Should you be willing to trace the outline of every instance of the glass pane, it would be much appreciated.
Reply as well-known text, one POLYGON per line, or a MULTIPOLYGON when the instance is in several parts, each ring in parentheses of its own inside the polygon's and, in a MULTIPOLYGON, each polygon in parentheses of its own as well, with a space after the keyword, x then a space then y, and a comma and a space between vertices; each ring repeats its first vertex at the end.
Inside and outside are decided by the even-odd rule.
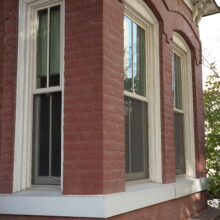
MULTIPOLYGON (((45 184, 45 183, 49 184, 54 183, 51 178, 51 176, 60 177, 61 167, 61 92, 55 92, 57 93, 34 95, 34 104, 33 127, 33 160, 34 158, 33 167, 33 183, 36 184, 45 184), (47 177, 47 179, 41 180, 37 180, 38 177, 47 177)), ((58 184, 57 180, 55 184, 58 184)))
POLYGON ((125 160, 126 173, 130 173, 131 172, 130 169, 130 114, 131 106, 131 102, 128 97, 125 97, 125 146, 126 162, 125 160))
POLYGON ((47 83, 47 44, 48 26, 48 13, 47 8, 46 10, 42 10, 38 12, 39 26, 38 25, 37 40, 37 84, 37 88, 45 88, 47 83))
POLYGON ((182 88, 181 71, 181 57, 174 53, 173 60, 174 58, 173 64, 174 62, 173 72, 174 70, 173 78, 174 76, 174 99, 175 103, 174 104, 175 108, 182 110, 182 88))
POLYGON ((50 75, 49 80, 49 85, 51 86, 55 86, 60 85, 60 6, 56 6, 56 7, 51 8, 50 13, 50 62, 49 71, 50 75))
POLYGON ((148 177, 148 158, 147 154, 148 150, 147 135, 147 103, 129 97, 125 97, 125 131, 126 165, 126 173, 129 174, 129 173, 133 175, 132 179, 137 179, 144 178, 148 177))
POLYGON ((144 96, 146 96, 146 65, 145 46, 145 30, 141 28, 141 27, 134 23, 133 24, 133 59, 134 65, 133 69, 134 73, 133 72, 134 82, 134 87, 135 93, 144 96))
POLYGON ((34 96, 34 111, 33 120, 34 136, 33 141, 34 139, 34 145, 33 150, 34 150, 35 166, 35 175, 40 176, 48 176, 49 174, 49 123, 50 125, 49 118, 49 111, 50 113, 49 106, 49 96, 45 94, 40 94, 42 95, 38 95, 34 96))
POLYGON ((185 160, 184 143, 184 115, 179 113, 174 113, 174 120, 175 138, 175 153, 176 169, 176 173, 177 175, 181 174, 185 174, 185 160))
POLYGON ((125 16, 124 19, 124 89, 128 91, 132 92, 132 71, 133 67, 132 56, 132 22, 129 18, 125 16))
POLYGON ((52 99, 52 112, 51 131, 51 146, 52 152, 51 158, 52 156, 51 163, 51 175, 54 176, 60 176, 61 168, 61 92, 56 92, 58 93, 53 93, 51 97, 52 99))
POLYGON ((147 147, 146 137, 147 135, 147 121, 146 112, 147 114, 146 107, 147 103, 138 100, 132 99, 131 121, 131 168, 131 172, 144 172, 145 164, 145 155, 147 147))

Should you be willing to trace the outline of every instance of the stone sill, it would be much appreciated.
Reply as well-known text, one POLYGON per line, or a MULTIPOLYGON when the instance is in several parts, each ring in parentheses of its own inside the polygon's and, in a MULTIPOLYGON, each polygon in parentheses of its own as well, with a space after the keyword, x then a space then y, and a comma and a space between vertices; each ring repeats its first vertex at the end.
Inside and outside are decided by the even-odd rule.
POLYGON ((106 218, 107 218, 142 208, 171 200, 185 196, 202 191, 206 189, 206 178, 178 178, 175 183, 167 184, 145 183, 127 186, 125 192, 103 195, 62 195, 62 193, 58 191, 32 190, 28 190, 12 194, 0 194, 0 214, 19 215, 53 216, 74 217, 106 218))

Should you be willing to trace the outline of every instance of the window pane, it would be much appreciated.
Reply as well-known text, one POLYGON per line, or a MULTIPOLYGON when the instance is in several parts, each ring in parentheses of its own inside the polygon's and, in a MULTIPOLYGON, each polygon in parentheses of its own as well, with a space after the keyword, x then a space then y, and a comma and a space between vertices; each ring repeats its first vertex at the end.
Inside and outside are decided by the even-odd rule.
POLYGON ((125 97, 125 149, 126 147, 125 154, 126 159, 125 161, 125 165, 126 173, 130 173, 130 137, 131 139, 130 134, 130 116, 131 106, 131 102, 128 97, 125 97))
POLYGON ((37 40, 37 88, 42 88, 46 87, 47 81, 47 44, 48 26, 48 15, 47 8, 46 10, 42 10, 38 12, 39 26, 38 25, 37 40))
POLYGON ((51 138, 51 148, 52 152, 51 169, 51 175, 54 176, 60 176, 61 162, 61 92, 57 92, 52 94, 52 115, 51 138))
POLYGON ((174 81, 174 104, 175 108, 183 110, 182 109, 182 88, 181 71, 181 59, 178 55, 174 53, 173 58, 174 59, 173 64, 174 64, 173 68, 174 74, 173 73, 174 81))
POLYGON ((127 17, 125 17, 124 20, 124 86, 125 90, 132 92, 132 71, 133 67, 132 54, 132 21, 127 17))
POLYGON ((50 113, 49 104, 49 96, 45 94, 41 94, 43 95, 38 95, 34 96, 34 114, 33 118, 34 132, 34 146, 33 150, 34 150, 35 168, 35 175, 40 176, 48 176, 49 174, 49 122, 49 111, 50 113))
POLYGON ((125 136, 126 158, 126 173, 132 175, 131 179, 135 179, 146 178, 148 177, 148 164, 147 153, 148 149, 147 138, 147 103, 129 97, 125 97, 125 136))
POLYGON ((34 99, 33 132, 33 160, 34 158, 33 167, 33 184, 59 184, 56 178, 55 182, 52 177, 60 177, 61 165, 61 92, 55 92, 57 93, 35 95, 34 99))
POLYGON ((51 86, 55 86, 60 85, 60 6, 56 6, 56 7, 51 8, 50 13, 50 65, 49 69, 50 69, 49 73, 50 73, 49 81, 49 85, 51 86))
POLYGON ((132 154, 131 161, 131 172, 144 172, 144 170, 145 154, 147 146, 146 137, 147 132, 146 109, 146 103, 142 102, 138 100, 132 99, 131 121, 131 156, 132 154))
POLYGON ((185 174, 185 160, 184 143, 184 115, 180 113, 174 113, 174 120, 175 138, 175 153, 176 169, 176 173, 177 175, 181 174, 185 174))
POLYGON ((134 69, 134 74, 133 72, 134 78, 134 87, 135 93, 144 96, 146 96, 146 63, 145 58, 146 60, 145 53, 145 30, 141 28, 141 27, 134 23, 133 24, 133 49, 134 69))

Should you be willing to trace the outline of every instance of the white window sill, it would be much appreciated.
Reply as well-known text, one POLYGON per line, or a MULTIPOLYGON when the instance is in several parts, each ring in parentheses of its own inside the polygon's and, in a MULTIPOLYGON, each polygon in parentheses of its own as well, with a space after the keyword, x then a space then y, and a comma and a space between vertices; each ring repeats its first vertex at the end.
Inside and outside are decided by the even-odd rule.
POLYGON ((57 216, 76 217, 82 217, 105 218, 121 214, 138 209, 149 206, 195 193, 206 189, 206 178, 197 179, 195 178, 183 178, 179 179, 178 178, 176 183, 168 184, 145 183, 126 187, 126 192, 104 195, 88 195, 82 196, 77 195, 63 196, 60 192, 56 191, 27 190, 22 192, 11 194, 0 194, 0 214, 25 215, 57 216))

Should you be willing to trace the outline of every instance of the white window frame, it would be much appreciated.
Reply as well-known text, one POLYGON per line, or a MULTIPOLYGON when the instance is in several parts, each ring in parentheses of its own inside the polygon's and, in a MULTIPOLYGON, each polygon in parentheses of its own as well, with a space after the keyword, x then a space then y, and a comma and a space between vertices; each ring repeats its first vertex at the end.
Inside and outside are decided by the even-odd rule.
POLYGON ((125 0, 125 16, 128 16, 130 18, 146 30, 147 41, 145 42, 147 50, 146 57, 146 84, 146 92, 147 96, 146 98, 137 94, 126 91, 125 90, 124 95, 135 98, 139 100, 147 101, 148 105, 148 141, 149 175, 149 180, 153 182, 162 183, 162 166, 161 143, 161 126, 160 103, 160 84, 159 51, 159 24, 156 18, 150 9, 143 0, 125 0))
MULTIPOLYGON (((13 185, 13 192, 24 190, 31 187, 32 165, 32 116, 33 108, 32 103, 33 95, 35 92, 33 84, 35 82, 36 62, 36 38, 37 34, 36 29, 36 11, 47 7, 60 4, 61 18, 61 24, 60 28, 61 36, 60 65, 61 72, 60 73, 61 78, 60 87, 55 87, 49 88, 50 92, 55 91, 62 91, 62 112, 63 112, 63 103, 64 91, 63 87, 64 83, 64 32, 64 0, 19 0, 19 20, 18 47, 17 70, 17 83, 16 106, 15 138, 14 151, 14 162, 13 185)), ((63 159, 63 113, 62 113, 61 120, 62 127, 61 132, 61 189, 62 191, 63 159)))
MULTIPOLYGON (((186 171, 185 176, 191 177, 195 177, 196 175, 195 162, 195 146, 194 121, 193 100, 193 96, 192 73, 192 68, 191 51, 184 39, 181 36, 181 35, 176 32, 174 32, 173 37, 173 41, 172 48, 173 52, 180 56, 181 60, 181 67, 182 89, 182 97, 183 111, 177 110, 179 109, 174 109, 174 111, 184 112, 184 143, 185 159, 185 163, 186 171)), ((177 175, 177 177, 181 177, 181 175, 177 175)))

